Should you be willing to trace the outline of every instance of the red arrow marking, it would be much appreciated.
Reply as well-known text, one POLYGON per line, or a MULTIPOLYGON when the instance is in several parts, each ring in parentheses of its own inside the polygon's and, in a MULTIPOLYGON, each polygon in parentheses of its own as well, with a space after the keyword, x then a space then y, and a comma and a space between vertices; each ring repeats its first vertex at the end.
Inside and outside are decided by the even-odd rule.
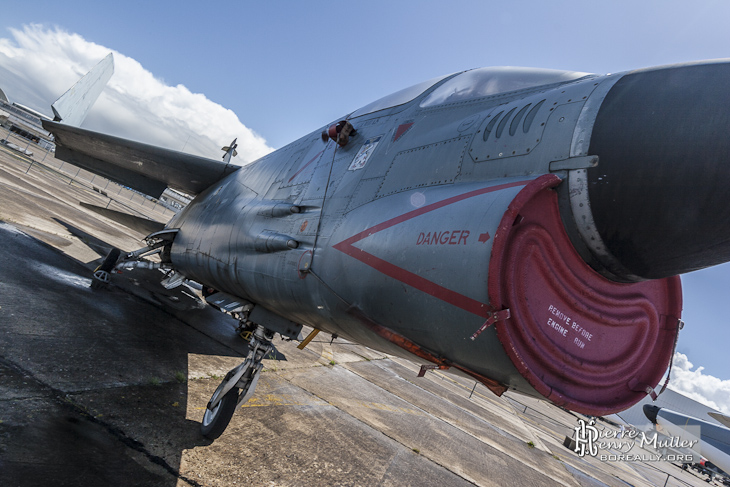
POLYGON ((305 169, 313 162, 318 158, 319 158, 324 151, 323 149, 322 151, 317 154, 292 176, 288 181, 288 183, 290 182, 298 176, 305 169))
POLYGON ((478 239, 478 242, 485 243, 490 239, 490 236, 488 232, 481 234, 480 235, 478 239))
POLYGON ((488 305, 441 286, 420 276, 377 257, 353 245, 357 242, 384 230, 432 211, 477 196, 514 187, 527 185, 530 181, 519 181, 475 190, 434 203, 406 213, 371 227, 332 246, 349 256, 354 258, 390 277, 455 306, 479 316, 487 318, 490 310, 488 305))

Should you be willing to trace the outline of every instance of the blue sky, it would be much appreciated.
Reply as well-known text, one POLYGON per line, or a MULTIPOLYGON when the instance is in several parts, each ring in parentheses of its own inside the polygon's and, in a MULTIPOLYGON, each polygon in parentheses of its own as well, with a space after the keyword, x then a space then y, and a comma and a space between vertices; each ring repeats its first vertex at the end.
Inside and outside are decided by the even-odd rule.
POLYGON ((436 76, 475 67, 494 65, 529 66, 606 73, 662 64, 727 56, 730 39, 726 22, 730 17, 730 2, 720 1, 553 1, 549 2, 431 1, 370 1, 346 6, 328 2, 277 1, 265 2, 230 2, 130 1, 122 2, 32 1, 5 3, 0 16, 0 27, 6 28, 31 23, 55 24, 92 42, 110 47, 136 60, 171 86, 181 84, 233 110, 246 124, 264 136, 273 147, 279 147, 325 123, 386 94, 436 76))
MULTIPOLYGON (((230 115, 223 108, 232 110, 243 125, 265 140, 269 148, 277 148, 395 90, 441 75, 474 67, 496 65, 529 66, 603 73, 695 60, 730 57, 730 1, 558 1, 546 2, 432 1, 308 2, 292 1, 250 2, 87 2, 67 1, 6 2, 0 13, 0 39, 18 43, 10 29, 21 31, 29 24, 41 24, 42 28, 76 34, 85 42, 112 49, 136 61, 170 90, 187 91, 186 100, 206 99, 207 106, 220 105, 221 114, 207 124, 215 128, 215 120, 230 115)), ((730 267, 725 265, 683 276, 685 326, 677 348, 695 367, 704 366, 704 373, 730 382, 727 354, 730 337, 724 305, 730 296, 730 267)), ((49 111, 40 99, 26 102, 33 107, 49 111)), ((0 85, 12 82, 0 72, 0 85)), ((268 150, 259 139, 257 150, 268 150)), ((178 135, 170 144, 183 143, 178 135)), ((230 136, 222 129, 221 139, 230 136)))

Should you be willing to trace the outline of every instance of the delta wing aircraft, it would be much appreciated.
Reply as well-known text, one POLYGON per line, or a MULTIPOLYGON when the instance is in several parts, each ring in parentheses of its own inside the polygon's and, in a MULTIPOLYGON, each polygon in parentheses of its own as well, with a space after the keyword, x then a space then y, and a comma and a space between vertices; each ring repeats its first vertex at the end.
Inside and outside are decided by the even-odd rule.
POLYGON ((250 337, 250 351, 243 364, 230 371, 210 400, 202 422, 202 434, 214 439, 223 432, 237 406, 251 396, 275 334, 298 340, 303 325, 416 361, 425 370, 436 367, 473 377, 498 395, 512 389, 584 414, 599 415, 622 411, 654 391, 670 363, 681 325, 681 284, 676 275, 730 260, 730 207, 725 196, 730 178, 730 99, 727 95, 730 61, 714 61, 677 65, 606 75, 539 69, 496 67, 470 70, 426 81, 371 103, 242 168, 230 163, 236 142, 225 148, 224 161, 202 158, 78 128, 91 92, 99 92, 113 68, 109 57, 53 105, 57 121, 43 124, 56 138, 58 158, 157 198, 168 187, 196 197, 189 205, 146 237, 146 247, 126 255, 112 250, 94 276, 104 283, 115 266, 158 266, 167 271, 161 284, 169 288, 190 280, 202 285, 207 301, 237 318, 250 337), (159 253, 160 264, 143 260, 150 253, 159 253))

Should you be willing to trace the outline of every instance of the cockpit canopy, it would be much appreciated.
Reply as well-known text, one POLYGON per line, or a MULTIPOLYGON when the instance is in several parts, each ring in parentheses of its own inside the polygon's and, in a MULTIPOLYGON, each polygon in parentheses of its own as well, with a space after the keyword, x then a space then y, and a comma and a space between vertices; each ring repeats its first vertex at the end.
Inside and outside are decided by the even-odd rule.
POLYGON ((488 67, 466 71, 459 74, 442 76, 417 84, 384 97, 354 112, 350 117, 353 118, 377 111, 402 105, 414 99, 444 79, 451 77, 431 93, 419 104, 424 108, 453 103, 546 85, 557 84, 576 80, 590 75, 590 73, 534 68, 512 67, 488 67))
POLYGON ((421 107, 429 107, 511 92, 546 85, 557 84, 576 80, 591 75, 587 73, 536 68, 510 67, 487 67, 464 72, 445 82, 426 97, 421 103, 421 107))
POLYGON ((354 118, 363 115, 404 104, 414 99, 431 87, 442 80, 453 75, 445 75, 425 81, 401 90, 386 96, 371 103, 353 113, 350 118, 354 118))

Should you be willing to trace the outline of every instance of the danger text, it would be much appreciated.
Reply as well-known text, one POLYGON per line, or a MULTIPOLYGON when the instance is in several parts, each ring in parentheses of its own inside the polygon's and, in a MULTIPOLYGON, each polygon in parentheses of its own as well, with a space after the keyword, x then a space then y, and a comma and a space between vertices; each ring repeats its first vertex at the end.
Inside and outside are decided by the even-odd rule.
POLYGON ((421 232, 418 236, 416 245, 459 245, 461 244, 466 245, 470 232, 467 230, 451 230, 453 231, 431 232, 426 233, 421 232))

